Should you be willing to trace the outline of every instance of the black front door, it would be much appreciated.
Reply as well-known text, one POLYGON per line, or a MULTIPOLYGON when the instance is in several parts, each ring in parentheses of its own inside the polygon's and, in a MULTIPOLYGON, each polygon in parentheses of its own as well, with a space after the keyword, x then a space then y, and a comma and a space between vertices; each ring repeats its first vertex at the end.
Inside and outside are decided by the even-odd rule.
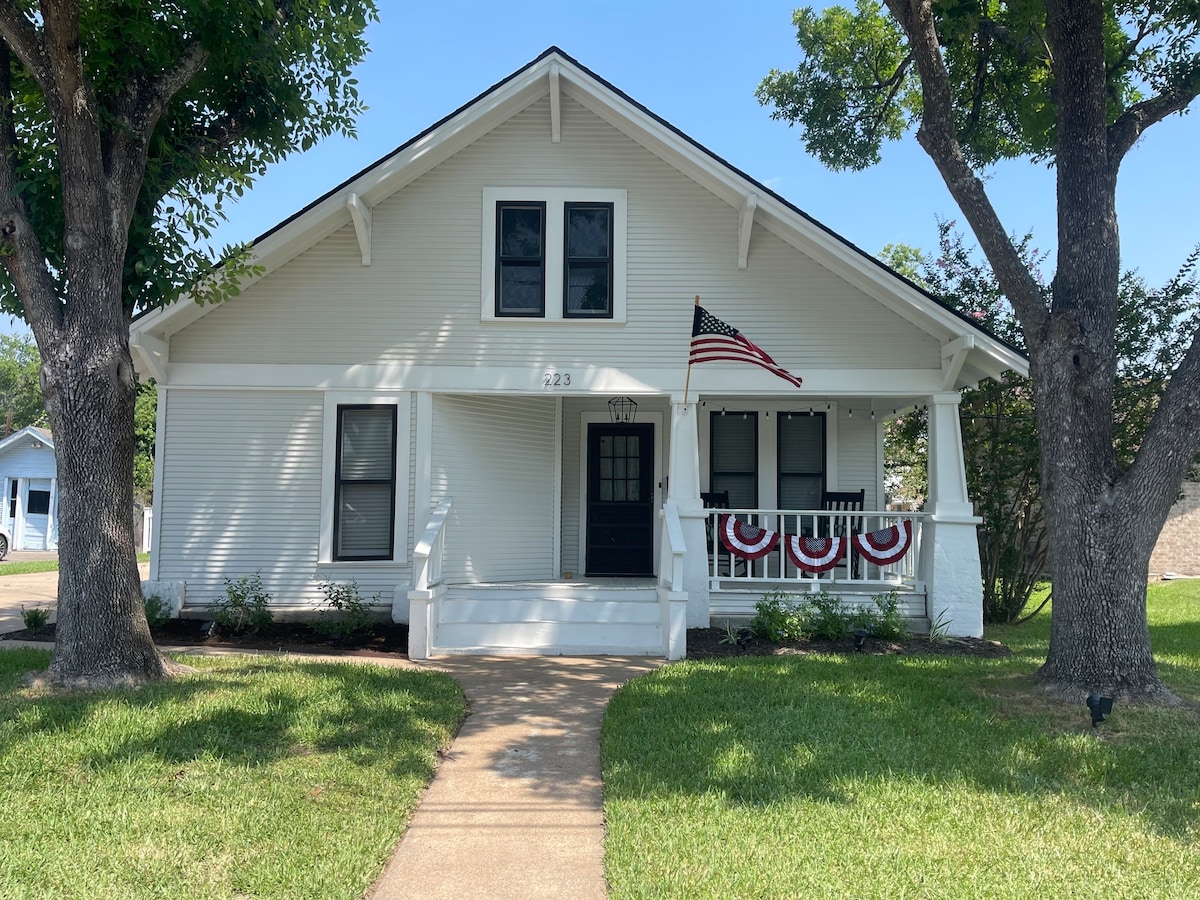
POLYGON ((631 575, 644 576, 653 574, 653 426, 648 424, 589 424, 588 429, 586 575, 631 575))

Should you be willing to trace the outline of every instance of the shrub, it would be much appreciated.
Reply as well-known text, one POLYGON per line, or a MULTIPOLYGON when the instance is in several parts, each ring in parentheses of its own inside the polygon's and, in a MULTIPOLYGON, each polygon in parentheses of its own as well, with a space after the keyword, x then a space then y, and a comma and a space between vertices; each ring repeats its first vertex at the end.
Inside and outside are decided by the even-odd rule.
MULTIPOLYGON (((368 603, 364 601, 360 593, 356 580, 351 580, 348 584, 326 581, 319 584, 325 596, 323 604, 328 609, 319 615, 317 619, 309 623, 309 627, 318 634, 337 639, 346 639, 370 627, 371 623, 371 616, 368 603)), ((379 592, 371 597, 371 605, 378 603, 381 597, 379 592)))
POLYGON ((49 624, 50 614, 49 608, 41 607, 34 607, 27 610, 22 603, 21 610, 21 614, 24 626, 30 632, 36 634, 42 631, 49 624))
POLYGON ((765 595, 756 605, 756 615, 749 626, 752 632, 769 641, 780 643, 802 639, 808 630, 809 620, 809 612, 803 605, 799 604, 795 596, 781 591, 773 591, 765 595))
POLYGON ((872 598, 876 608, 877 612, 873 614, 874 622, 871 629, 874 636, 887 640, 903 639, 909 635, 909 630, 899 611, 899 595, 895 589, 884 594, 876 595, 872 598))
POLYGON ((814 637, 831 640, 836 640, 848 637, 854 627, 867 627, 856 622, 854 613, 850 612, 839 598, 824 591, 812 595, 809 602, 812 609, 811 631, 814 637))
POLYGON ((252 576, 242 576, 235 580, 225 578, 225 596, 217 600, 212 607, 214 620, 219 628, 237 635, 253 635, 265 630, 272 622, 273 616, 269 608, 272 596, 263 589, 260 574, 256 573, 252 576))
POLYGON ((152 593, 144 597, 144 606, 147 622, 150 628, 154 629, 163 627, 171 618, 170 604, 157 593, 152 593))

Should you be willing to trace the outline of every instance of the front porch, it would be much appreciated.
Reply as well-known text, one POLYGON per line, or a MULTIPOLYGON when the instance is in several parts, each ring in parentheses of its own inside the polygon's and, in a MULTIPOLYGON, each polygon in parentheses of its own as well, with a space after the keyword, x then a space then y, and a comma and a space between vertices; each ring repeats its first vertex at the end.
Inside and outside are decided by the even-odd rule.
MULTIPOLYGON (((661 511, 667 552, 658 578, 608 577, 536 579, 465 583, 447 583, 442 570, 446 524, 453 506, 452 497, 440 502, 414 551, 416 578, 413 589, 407 593, 411 658, 420 659, 443 655, 647 655, 678 659, 686 656, 687 608, 697 602, 697 591, 684 590, 685 571, 700 564, 709 573, 703 591, 711 618, 750 618, 763 595, 774 590, 798 594, 825 591, 852 605, 869 604, 874 596, 895 591, 901 599, 900 609, 917 631, 928 629, 927 592, 918 575, 926 548, 924 514, 868 511, 853 517, 872 530, 910 519, 912 541, 908 552, 893 564, 879 565, 862 559, 857 567, 850 560, 822 574, 805 573, 788 559, 782 547, 755 560, 738 560, 721 547, 715 536, 716 517, 726 511, 706 510, 703 515, 712 523, 710 543, 686 548, 678 505, 669 500, 661 511)), ((852 526, 846 516, 817 510, 732 510, 728 513, 767 524, 817 531, 852 526)))

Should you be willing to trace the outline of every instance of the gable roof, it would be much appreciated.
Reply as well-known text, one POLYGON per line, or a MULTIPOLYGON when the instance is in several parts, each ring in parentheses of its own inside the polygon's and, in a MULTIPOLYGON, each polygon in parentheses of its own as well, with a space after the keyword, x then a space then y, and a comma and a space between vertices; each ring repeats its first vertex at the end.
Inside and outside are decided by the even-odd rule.
POLYGON ((31 438, 49 449, 54 450, 54 443, 49 430, 30 425, 17 431, 0 441, 0 453, 19 443, 24 439, 31 438))
MULTIPOLYGON (((741 255, 744 260, 753 224, 759 224, 942 343, 948 390, 999 376, 1010 368, 1027 375, 1028 362, 1020 351, 945 304, 703 146, 553 45, 537 58, 264 233, 252 242, 251 261, 261 272, 242 287, 271 272, 352 221, 362 238, 364 228, 369 232, 369 210, 536 101, 549 94, 554 125, 561 96, 566 95, 741 213, 741 255)), ((139 315, 131 327, 131 341, 139 367, 161 378, 168 358, 168 337, 214 309, 184 299, 139 315)))

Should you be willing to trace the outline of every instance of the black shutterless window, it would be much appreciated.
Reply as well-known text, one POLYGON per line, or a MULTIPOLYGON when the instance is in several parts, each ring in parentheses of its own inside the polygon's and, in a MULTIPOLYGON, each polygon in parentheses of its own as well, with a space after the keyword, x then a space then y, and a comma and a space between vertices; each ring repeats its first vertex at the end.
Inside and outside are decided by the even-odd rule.
POLYGON ((714 411, 710 420, 710 490, 714 492, 729 491, 730 508, 758 508, 757 462, 758 450, 756 413, 733 412, 726 414, 714 411))
POLYGON ((565 203, 564 208, 564 318, 613 318, 613 203, 565 203))
POLYGON ((538 317, 545 316, 546 222, 545 202, 497 202, 496 219, 497 226, 496 277, 496 315, 538 317))
POLYGON ((395 527, 397 412, 394 406, 374 405, 366 406, 344 405, 338 407, 337 428, 336 493, 334 511, 334 560, 392 559, 395 527))

